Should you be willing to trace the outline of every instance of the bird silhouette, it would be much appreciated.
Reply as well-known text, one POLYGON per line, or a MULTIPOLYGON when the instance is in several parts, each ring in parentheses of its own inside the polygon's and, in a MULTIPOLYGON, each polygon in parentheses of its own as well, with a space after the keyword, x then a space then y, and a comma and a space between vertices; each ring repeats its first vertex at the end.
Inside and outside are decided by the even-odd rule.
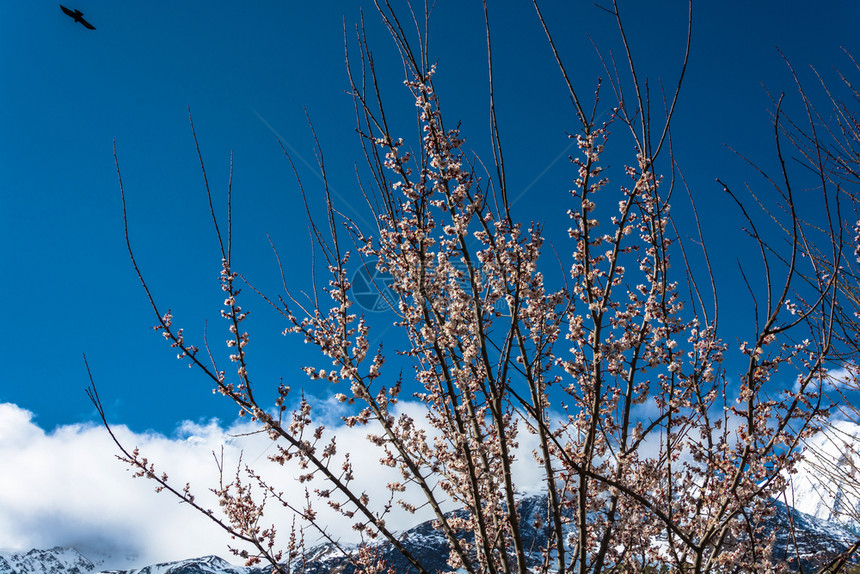
POLYGON ((96 28, 83 18, 83 14, 79 9, 71 10, 64 6, 60 5, 60 7, 64 13, 73 18, 77 22, 81 23, 85 27, 92 30, 96 28))

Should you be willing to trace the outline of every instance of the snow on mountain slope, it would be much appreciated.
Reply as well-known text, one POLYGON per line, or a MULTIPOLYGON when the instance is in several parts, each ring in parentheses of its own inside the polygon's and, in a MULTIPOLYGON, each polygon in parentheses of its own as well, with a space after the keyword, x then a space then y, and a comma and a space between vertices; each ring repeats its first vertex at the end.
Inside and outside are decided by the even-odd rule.
POLYGON ((235 566, 217 556, 206 556, 202 557, 174 562, 163 563, 147 566, 143 568, 130 570, 118 570, 106 571, 100 574, 248 574, 248 568, 235 566))
POLYGON ((88 574, 94 571, 96 567, 90 560, 72 548, 55 547, 49 550, 31 550, 27 552, 0 554, 0 574, 88 574))
MULTIPOLYGON (((0 555, 0 574, 270 574, 271 568, 265 565, 254 568, 233 565, 216 556, 211 556, 157 564, 137 569, 97 571, 92 562, 73 549, 54 548, 46 551, 33 550, 26 553, 0 555)), ((789 563, 794 569, 801 565, 806 571, 816 568, 844 550, 856 540, 856 536, 838 524, 791 509, 778 501, 773 501, 777 511, 763 526, 766 532, 776 531, 775 560, 789 563)), ((431 520, 403 532, 399 538, 402 544, 431 571, 443 571, 447 569, 448 545, 444 536, 433 528, 431 520)), ((526 557, 530 567, 539 567, 542 557, 538 549, 548 544, 545 530, 540 527, 541 517, 547 514, 547 498, 541 494, 523 497, 518 504, 522 520, 522 536, 531 550, 526 557)), ((300 571, 306 574, 330 574, 334 572, 348 573, 352 571, 344 554, 330 544, 321 544, 309 548, 304 557, 287 566, 288 571, 300 571)), ((382 542, 378 545, 379 554, 396 571, 409 571, 411 566, 390 543, 382 542)), ((654 539, 655 546, 660 547, 666 541, 654 539)))
POLYGON ((796 509, 817 518, 838 523, 860 535, 860 425, 847 421, 840 421, 833 424, 807 441, 804 451, 804 460, 798 464, 796 473, 791 478, 791 487, 786 493, 787 502, 796 509))
POLYGON ((49 550, 31 550, 25 553, 0 553, 0 574, 253 574, 250 569, 233 565, 217 556, 210 556, 152 565, 137 569, 123 570, 109 570, 98 572, 95 564, 73 548, 56 547, 49 550))
POLYGON ((776 514, 767 520, 766 532, 776 531, 776 540, 773 550, 773 559, 780 561, 784 561, 796 568, 798 557, 804 572, 817 572, 821 567, 853 544, 856 538, 853 532, 836 523, 823 520, 789 507, 780 501, 773 499, 772 503, 777 510, 776 514))

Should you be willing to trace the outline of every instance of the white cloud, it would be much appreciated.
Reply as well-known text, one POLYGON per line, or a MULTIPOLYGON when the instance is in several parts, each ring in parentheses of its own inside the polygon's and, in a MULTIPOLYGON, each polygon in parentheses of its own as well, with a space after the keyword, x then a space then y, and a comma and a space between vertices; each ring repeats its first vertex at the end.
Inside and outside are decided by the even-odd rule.
MULTIPOLYGON (((829 388, 840 391, 857 390, 860 388, 860 381, 858 381, 857 367, 853 363, 847 366, 843 366, 836 368, 828 369, 819 382, 825 390, 829 388)), ((792 388, 796 393, 800 387, 800 380, 797 380, 792 388)))
MULTIPOLYGON (((227 550, 229 538, 218 526, 168 493, 155 494, 155 482, 133 478, 129 467, 115 458, 118 451, 103 428, 89 424, 63 426, 47 434, 32 421, 32 413, 7 403, 0 406, 0 540, 7 551, 72 545, 88 556, 104 551, 112 557, 102 567, 128 567, 215 553, 235 562, 227 550)), ((239 456, 272 475, 272 482, 300 504, 306 485, 300 485, 290 473, 265 459, 272 444, 265 435, 234 436, 254 430, 248 423, 237 423, 226 429, 215 421, 208 424, 182 423, 173 438, 151 433, 134 433, 120 424, 113 429, 127 448, 139 447, 142 454, 156 463, 157 472, 167 472, 176 486, 190 482, 199 501, 217 510, 217 503, 207 489, 217 485, 218 477, 213 451, 220 453, 223 444, 227 480, 234 475, 239 456)), ((352 452, 353 460, 359 459, 356 486, 371 495, 382 492, 386 483, 394 478, 394 471, 367 462, 379 458, 363 440, 367 429, 337 429, 340 452, 352 452)), ((265 522, 279 524, 285 538, 292 517, 282 509, 270 506, 265 522)), ((400 514, 388 521, 396 529, 410 526, 417 518, 400 514)), ((351 535, 344 521, 331 520, 334 535, 351 535)))
MULTIPOLYGON (((232 562, 240 562, 228 552, 229 536, 210 520, 166 492, 155 494, 153 481, 132 477, 133 471, 115 457, 119 452, 104 429, 91 423, 64 426, 47 433, 34 423, 32 414, 14 404, 0 404, 0 546, 15 551, 71 545, 89 557, 108 556, 101 568, 126 568, 211 554, 219 555, 232 562)), ((173 485, 180 488, 189 481, 200 505, 218 510, 217 502, 208 489, 218 485, 218 471, 212 452, 224 453, 226 480, 234 477, 240 456, 297 506, 303 504, 306 486, 312 488, 318 483, 300 484, 296 467, 282 468, 267 459, 274 451, 270 439, 244 420, 227 426, 214 421, 202 425, 185 421, 170 438, 156 433, 136 433, 119 424, 112 429, 129 450, 136 447, 155 464, 157 473, 167 472, 173 485)), ((388 499, 387 483, 402 480, 398 471, 378 464, 381 450, 367 442, 368 427, 346 428, 339 419, 343 407, 327 401, 315 407, 315 413, 327 426, 323 439, 336 434, 338 451, 331 468, 340 468, 341 457, 349 452, 355 468, 354 490, 368 493, 380 508, 388 499)), ((521 428, 513 478, 524 494, 541 490, 540 470, 531 453, 538 445, 537 438, 521 428)), ((397 532, 433 517, 426 506, 414 516, 398 509, 386 517, 387 528, 397 532)), ((350 523, 319 503, 320 522, 330 525, 332 535, 349 540, 355 537, 350 523)), ((276 524, 285 543, 293 516, 278 505, 268 505, 263 525, 276 524)), ((435 434, 425 420, 426 411, 419 402, 399 402, 398 413, 408 414, 432 438, 435 434)), ((418 490, 405 496, 419 505, 423 500, 418 490)), ((315 534, 308 537, 308 544, 316 543, 315 534)))
MULTIPOLYGON (((90 425, 74 425, 61 427, 48 434, 33 423, 31 413, 9 403, 0 405, 0 512, 0 538, 7 549, 24 550, 62 545, 76 546, 83 552, 98 550, 108 552, 119 558, 132 554, 145 561, 156 556, 167 559, 186 557, 190 554, 223 553, 224 537, 187 507, 178 505, 174 499, 153 493, 153 485, 141 480, 133 480, 125 465, 115 458, 116 450, 103 428, 90 425)), ((211 476, 208 452, 189 441, 144 434, 135 435, 122 426, 115 430, 130 446, 138 445, 164 463, 165 467, 186 466, 179 471, 198 482, 208 483, 211 476), (200 464, 196 471, 186 472, 196 464, 200 464)))
POLYGON ((843 367, 828 370, 826 376, 826 381, 835 388, 852 389, 856 389, 858 385, 856 369, 852 364, 852 369, 849 369, 843 366, 843 367))

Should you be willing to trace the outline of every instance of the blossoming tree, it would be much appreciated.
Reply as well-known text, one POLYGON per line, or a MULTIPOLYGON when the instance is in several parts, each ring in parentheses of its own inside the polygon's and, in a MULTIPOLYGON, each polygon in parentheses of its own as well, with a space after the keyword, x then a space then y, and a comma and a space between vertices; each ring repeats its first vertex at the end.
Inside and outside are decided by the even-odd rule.
MULTIPOLYGON (((375 218, 370 230, 339 214, 326 188, 327 226, 311 226, 329 273, 328 285, 309 303, 294 297, 248 296, 231 256, 230 233, 218 233, 231 370, 218 370, 208 346, 194 346, 160 309, 129 249, 166 341, 265 431, 275 447, 268 459, 309 486, 304 500, 289 499, 267 483, 262 472, 249 466, 215 488, 221 507, 217 512, 197 502, 190 485, 177 486, 139 451, 121 446, 124 461, 212 519, 246 545, 235 551, 251 564, 264 560, 283 573, 301 564, 302 534, 311 532, 339 548, 352 569, 370 573, 388 570, 380 543, 396 549, 414 573, 430 574, 430 568, 385 522, 394 510, 430 509, 434 529, 447 541, 449 570, 471 574, 544 572, 581 573, 649 571, 657 565, 678 572, 783 571, 770 555, 776 532, 763 529, 774 509, 769 501, 786 487, 785 473, 796 462, 798 441, 813 431, 820 411, 819 380, 832 343, 838 272, 800 286, 809 262, 787 167, 782 188, 789 240, 787 251, 772 251, 749 218, 751 237, 760 246, 766 290, 756 301, 757 323, 738 349, 718 336, 713 280, 692 273, 689 257, 707 262, 707 252, 689 253, 675 228, 667 200, 676 184, 670 127, 689 55, 690 32, 674 92, 663 101, 661 121, 634 63, 617 4, 610 9, 625 48, 626 75, 609 74, 615 104, 611 118, 600 122, 595 111, 603 89, 588 103, 571 80, 536 1, 535 11, 567 87, 576 114, 564 285, 551 286, 543 271, 548 264, 541 224, 519 222, 507 194, 504 148, 495 118, 489 24, 487 28, 494 163, 485 171, 464 152, 461 130, 444 116, 424 38, 410 38, 393 8, 384 0, 377 7, 403 61, 408 91, 417 108, 422 138, 409 144, 387 119, 366 37, 360 32, 349 70, 363 147, 372 178, 363 191, 375 218), (355 488, 355 463, 315 419, 312 402, 282 383, 274 405, 263 402, 245 349, 252 340, 243 327, 248 301, 263 301, 282 314, 288 330, 332 362, 330 368, 305 367, 304 376, 337 384, 348 427, 364 427, 381 464, 400 473, 380 499, 355 488), (409 361, 412 370, 399 374, 386 368, 386 352, 371 345, 373 325, 355 308, 349 271, 350 257, 376 261, 377 270, 391 279, 393 318, 401 339, 396 355, 409 361), (546 535, 540 549, 525 539, 514 461, 531 463, 540 474, 547 510, 533 526, 546 535), (320 518, 321 506, 335 512, 359 533, 358 545, 343 545, 320 518), (614 174, 602 161, 610 132, 619 134, 613 145, 631 150, 627 165, 614 174), (267 506, 290 508, 300 526, 264 525, 267 506), (729 385, 723 364, 732 357, 745 364, 738 386, 729 385), (420 404, 425 419, 417 420, 399 407, 402 401, 420 404), (537 447, 530 454, 519 447, 526 435, 537 447), (805 294, 804 303, 791 303, 797 288, 805 294), (774 389, 776 382, 789 380, 789 389, 774 389), (637 405, 651 404, 647 417, 637 405)), ((842 258, 837 233, 825 261, 836 271, 842 258)))

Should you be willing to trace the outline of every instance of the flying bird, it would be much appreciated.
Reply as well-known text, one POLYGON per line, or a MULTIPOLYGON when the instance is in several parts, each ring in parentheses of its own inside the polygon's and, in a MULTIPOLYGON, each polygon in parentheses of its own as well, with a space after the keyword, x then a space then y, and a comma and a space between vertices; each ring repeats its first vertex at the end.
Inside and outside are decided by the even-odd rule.
POLYGON ((64 6, 60 5, 60 7, 64 13, 73 18, 77 22, 81 23, 85 27, 92 30, 96 28, 83 18, 83 14, 79 9, 71 10, 64 6))

